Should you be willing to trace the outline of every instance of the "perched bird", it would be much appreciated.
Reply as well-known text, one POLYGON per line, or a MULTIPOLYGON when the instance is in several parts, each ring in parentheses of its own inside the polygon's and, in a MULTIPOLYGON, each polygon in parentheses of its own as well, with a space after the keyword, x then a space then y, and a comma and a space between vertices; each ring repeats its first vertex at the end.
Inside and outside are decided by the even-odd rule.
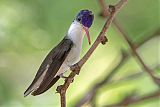
POLYGON ((76 17, 72 23, 66 35, 62 41, 55 47, 54 47, 46 57, 42 63, 33 81, 26 91, 24 92, 24 96, 26 96, 30 94, 30 93, 35 96, 43 93, 53 86, 60 78, 61 77, 63 77, 63 73, 67 71, 73 65, 79 61, 80 54, 82 47, 83 38, 86 32, 86 35, 88 39, 89 44, 91 43, 90 38, 89 32, 89 28, 91 27, 94 17, 93 13, 91 11, 87 10, 81 10, 76 17))

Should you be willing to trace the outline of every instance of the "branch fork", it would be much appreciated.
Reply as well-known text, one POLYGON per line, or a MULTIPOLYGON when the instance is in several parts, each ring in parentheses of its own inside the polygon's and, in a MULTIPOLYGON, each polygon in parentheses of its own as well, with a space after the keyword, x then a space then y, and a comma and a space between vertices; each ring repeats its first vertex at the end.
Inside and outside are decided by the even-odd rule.
POLYGON ((110 14, 111 14, 116 11, 116 10, 115 6, 111 5, 109 5, 109 9, 108 10, 110 14))

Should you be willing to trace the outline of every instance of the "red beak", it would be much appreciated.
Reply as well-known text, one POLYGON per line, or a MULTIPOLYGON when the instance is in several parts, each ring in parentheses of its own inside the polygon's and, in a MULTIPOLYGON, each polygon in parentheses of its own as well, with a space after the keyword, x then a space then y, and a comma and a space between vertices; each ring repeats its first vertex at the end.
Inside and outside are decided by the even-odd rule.
POLYGON ((88 39, 89 45, 91 44, 90 36, 89 32, 89 28, 84 26, 83 27, 83 28, 86 33, 86 35, 88 39))

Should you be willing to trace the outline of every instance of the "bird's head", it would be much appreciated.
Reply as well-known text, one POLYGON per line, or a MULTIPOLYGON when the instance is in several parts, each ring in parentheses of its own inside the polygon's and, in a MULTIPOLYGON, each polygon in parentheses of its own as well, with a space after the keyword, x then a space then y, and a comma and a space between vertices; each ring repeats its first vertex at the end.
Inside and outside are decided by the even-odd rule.
POLYGON ((86 10, 81 10, 77 15, 75 20, 81 24, 83 28, 86 33, 86 35, 88 39, 89 45, 91 43, 90 38, 89 32, 89 28, 90 28, 92 24, 94 19, 94 15, 93 15, 92 11, 86 10))

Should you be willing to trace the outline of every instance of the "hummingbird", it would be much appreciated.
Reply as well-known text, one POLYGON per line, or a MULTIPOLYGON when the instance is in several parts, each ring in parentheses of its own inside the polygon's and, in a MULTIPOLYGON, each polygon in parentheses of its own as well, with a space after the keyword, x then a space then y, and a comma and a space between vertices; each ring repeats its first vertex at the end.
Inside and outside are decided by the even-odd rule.
POLYGON ((81 10, 76 16, 74 20, 70 26, 69 29, 67 33, 60 43, 51 50, 42 63, 39 68, 36 74, 34 79, 31 84, 24 93, 24 97, 25 97, 30 94, 34 96, 39 95, 43 93, 52 87, 60 78, 64 78, 64 76, 63 74, 70 69, 70 67, 78 62, 80 57, 80 53, 82 49, 82 45, 84 36, 86 34, 89 44, 91 44, 91 42, 89 32, 89 28, 90 28, 92 24, 94 19, 94 15, 92 12, 92 11, 85 9, 86 10, 81 10))

